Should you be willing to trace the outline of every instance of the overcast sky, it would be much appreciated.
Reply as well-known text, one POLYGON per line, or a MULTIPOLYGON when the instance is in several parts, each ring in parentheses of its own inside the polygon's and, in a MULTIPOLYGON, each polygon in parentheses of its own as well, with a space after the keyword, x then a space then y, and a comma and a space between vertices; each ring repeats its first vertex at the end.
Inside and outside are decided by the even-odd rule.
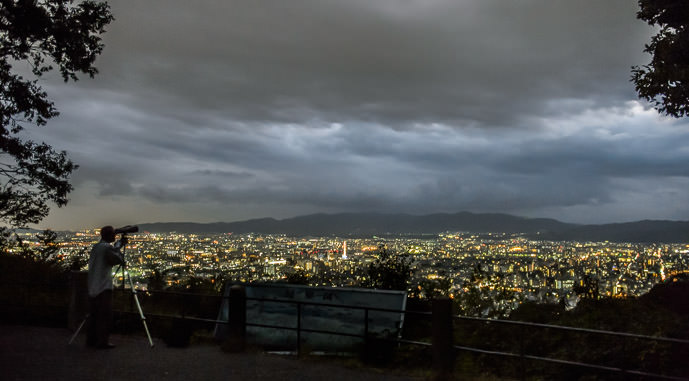
POLYGON ((689 121, 662 117, 637 97, 630 79, 630 67, 651 61, 643 49, 654 30, 635 18, 637 0, 298 0, 190 1, 186 0, 130 1, 110 1, 115 19, 104 36, 105 48, 96 65, 100 71, 96 78, 64 84, 55 75, 40 81, 62 114, 43 128, 31 130, 31 137, 67 151, 80 167, 72 177, 75 190, 67 207, 55 208, 39 227, 67 229, 164 221, 217 222, 263 217, 283 218, 318 212, 401 212, 415 214, 467 211, 508 213, 528 217, 553 217, 567 222, 600 223, 655 219, 689 220, 689 121))

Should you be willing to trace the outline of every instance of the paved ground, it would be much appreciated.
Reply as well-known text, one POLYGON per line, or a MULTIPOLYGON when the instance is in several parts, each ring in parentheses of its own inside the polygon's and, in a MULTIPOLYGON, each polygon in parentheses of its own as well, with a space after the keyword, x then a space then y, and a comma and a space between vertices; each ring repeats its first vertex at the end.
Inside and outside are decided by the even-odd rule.
POLYGON ((219 346, 211 344, 197 344, 184 348, 169 348, 163 342, 154 340, 155 348, 150 348, 146 337, 113 335, 111 340, 118 347, 108 350, 94 350, 85 347, 83 334, 71 345, 67 345, 72 333, 66 329, 26 326, 0 325, 0 372, 3 380, 159 380, 312 380, 358 380, 420 380, 415 377, 391 374, 387 371, 358 367, 349 367, 340 362, 308 360, 258 353, 227 353, 220 350, 219 346))

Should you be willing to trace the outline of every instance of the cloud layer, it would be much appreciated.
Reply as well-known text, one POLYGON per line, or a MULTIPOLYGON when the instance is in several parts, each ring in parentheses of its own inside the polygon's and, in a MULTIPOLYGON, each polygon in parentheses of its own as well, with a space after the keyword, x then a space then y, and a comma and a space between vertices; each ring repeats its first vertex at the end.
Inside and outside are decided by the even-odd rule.
POLYGON ((81 168, 74 176, 75 191, 69 206, 55 210, 43 225, 64 228, 171 220, 228 221, 264 216, 285 217, 314 212, 367 211, 419 213, 469 211, 555 217, 570 222, 604 222, 653 218, 686 219, 689 141, 687 121, 662 118, 637 100, 629 76, 630 67, 650 60, 641 50, 653 31, 635 18, 635 0, 595 1, 402 0, 368 1, 213 1, 195 2, 168 0, 140 2, 110 1, 116 19, 105 36, 106 49, 97 64, 101 72, 95 79, 64 84, 52 78, 42 82, 63 114, 43 129, 32 131, 31 136, 68 151, 81 168))

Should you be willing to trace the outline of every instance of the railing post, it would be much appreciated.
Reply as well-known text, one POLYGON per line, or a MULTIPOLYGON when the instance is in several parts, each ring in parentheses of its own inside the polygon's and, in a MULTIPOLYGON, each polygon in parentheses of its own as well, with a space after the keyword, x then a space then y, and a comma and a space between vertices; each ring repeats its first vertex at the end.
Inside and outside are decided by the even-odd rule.
POLYGON ((239 352, 244 351, 246 344, 246 291, 244 287, 240 285, 235 285, 230 288, 228 307, 229 305, 228 320, 228 327, 229 335, 223 347, 224 350, 231 352, 239 352))
POLYGON ((88 286, 87 282, 88 276, 88 271, 72 271, 70 274, 70 298, 68 314, 68 328, 72 330, 76 330, 84 319, 88 311, 88 286))
POLYGON ((186 315, 186 306, 187 302, 186 299, 187 295, 185 293, 181 293, 180 296, 181 301, 180 305, 181 304, 180 308, 181 318, 184 319, 186 315))
POLYGON ((451 302, 449 298, 440 298, 432 300, 432 340, 433 368, 436 379, 448 379, 451 374, 453 369, 454 355, 453 341, 454 341, 452 322, 451 302))
POLYGON ((520 342, 519 344, 520 356, 520 367, 519 365, 520 373, 520 380, 525 380, 526 378, 526 374, 524 358, 525 352, 524 331, 523 329, 519 329, 519 334, 518 334, 520 342))
POLYGON ((368 356, 370 348, 369 347, 369 309, 365 307, 364 313, 365 311, 364 317, 365 321, 364 322, 364 353, 368 356))
POLYGON ((301 303, 297 302, 297 339, 296 348, 297 356, 301 356, 301 349, 300 351, 301 345, 301 303))
POLYGON ((134 309, 135 303, 135 297, 134 290, 130 290, 129 299, 129 301, 130 303, 128 312, 133 312, 135 308, 134 309))

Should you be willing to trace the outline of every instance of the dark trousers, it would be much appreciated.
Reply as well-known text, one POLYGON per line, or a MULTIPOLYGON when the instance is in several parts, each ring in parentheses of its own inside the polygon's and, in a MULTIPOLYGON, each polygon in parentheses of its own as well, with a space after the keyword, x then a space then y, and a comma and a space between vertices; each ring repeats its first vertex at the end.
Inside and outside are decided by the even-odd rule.
POLYGON ((112 290, 106 290, 94 297, 89 297, 89 314, 87 332, 87 345, 97 347, 106 346, 109 342, 109 337, 112 320, 112 290))

